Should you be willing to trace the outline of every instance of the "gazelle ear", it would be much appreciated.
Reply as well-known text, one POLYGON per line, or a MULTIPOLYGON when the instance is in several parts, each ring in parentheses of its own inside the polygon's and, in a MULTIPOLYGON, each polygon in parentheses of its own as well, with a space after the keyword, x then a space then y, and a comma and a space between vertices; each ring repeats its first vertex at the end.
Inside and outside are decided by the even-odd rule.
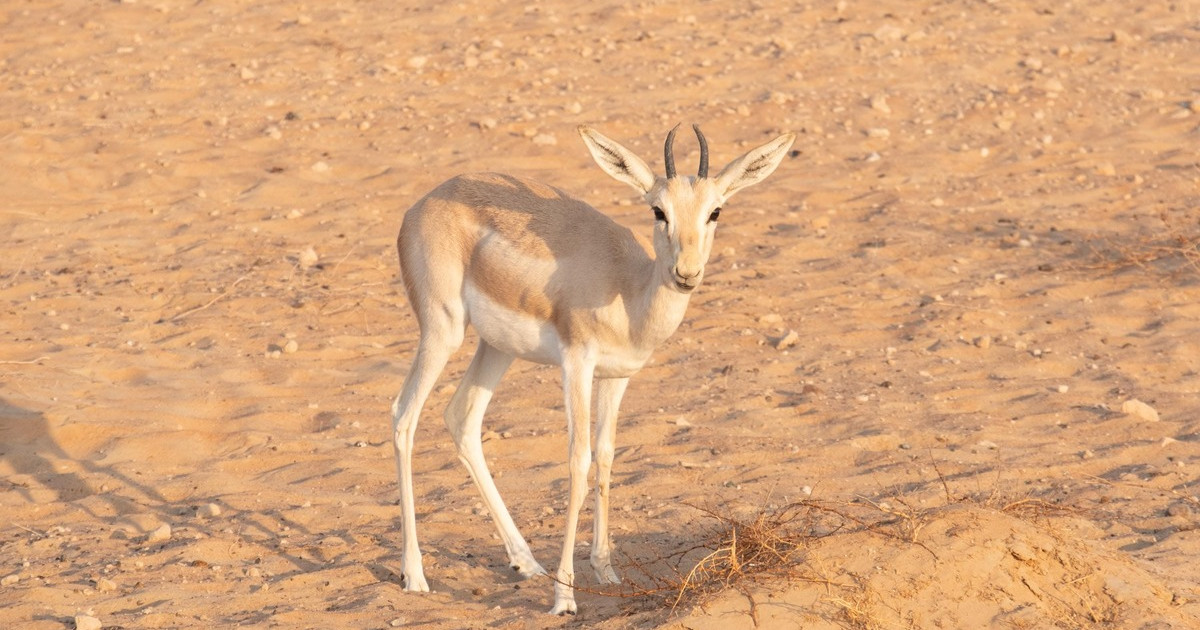
POLYGON ((760 182, 775 170, 795 140, 795 134, 789 133, 780 136, 773 140, 752 150, 728 164, 716 177, 717 188, 726 199, 744 188, 760 182))
POLYGON ((608 174, 615 179, 629 185, 639 192, 644 194, 652 188, 655 182, 655 176, 646 163, 636 155, 615 141, 586 126, 580 126, 578 130, 596 163, 608 174))

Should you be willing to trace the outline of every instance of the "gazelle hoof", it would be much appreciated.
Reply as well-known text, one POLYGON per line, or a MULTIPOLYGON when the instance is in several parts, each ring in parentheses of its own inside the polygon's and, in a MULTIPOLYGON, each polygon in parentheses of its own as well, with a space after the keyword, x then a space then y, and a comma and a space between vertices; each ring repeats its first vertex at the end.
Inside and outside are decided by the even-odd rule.
POLYGON ((525 579, 547 574, 547 571, 535 560, 531 554, 524 554, 524 557, 510 558, 511 566, 513 570, 521 575, 525 579))
POLYGON ((612 585, 620 584, 621 580, 611 565, 602 565, 594 568, 598 583, 612 585))
POLYGON ((402 574, 403 590, 411 592, 430 592, 429 586, 423 575, 418 573, 414 575, 406 574, 402 574))
POLYGON ((551 609, 550 614, 555 615, 562 615, 566 614, 573 615, 577 614, 577 608, 576 603, 573 598, 568 600, 556 602, 555 606, 551 609))

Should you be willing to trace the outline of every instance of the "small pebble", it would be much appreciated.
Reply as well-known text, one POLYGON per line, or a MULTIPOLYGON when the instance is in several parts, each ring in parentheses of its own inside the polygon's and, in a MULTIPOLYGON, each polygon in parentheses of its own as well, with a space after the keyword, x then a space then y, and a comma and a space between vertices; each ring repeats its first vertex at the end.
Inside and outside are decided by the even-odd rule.
POLYGON ((88 615, 78 615, 74 618, 75 628, 77 630, 102 630, 102 623, 95 617, 88 615))
POLYGON ((1066 394, 1069 390, 1069 386, 1064 384, 1056 387, 1058 393, 1066 394))
POLYGON ((1187 503, 1178 502, 1169 506, 1166 511, 1168 516, 1187 517, 1193 514, 1192 508, 1187 503))
POLYGON ((20 576, 17 574, 11 574, 0 579, 0 586, 10 586, 16 584, 20 581, 20 576))
POLYGON ((784 105, 793 101, 795 99, 790 95, 784 92, 770 91, 764 96, 763 101, 778 105, 784 105))
POLYGON ((324 161, 317 161, 311 166, 311 170, 318 173, 322 173, 330 171, 331 169, 330 165, 324 161))
POLYGON ((209 503, 198 510, 198 515, 209 518, 218 516, 221 514, 221 510, 220 506, 214 503, 209 503))
POLYGON ((886 24, 872 33, 873 38, 881 42, 897 42, 904 38, 904 31, 895 25, 886 24))
POLYGON ((164 523, 147 535, 146 542, 151 544, 160 542, 164 542, 170 539, 172 534, 172 530, 169 524, 164 523))
POLYGON ((797 344, 799 340, 799 336, 796 331, 789 329, 786 335, 774 342, 774 347, 779 350, 789 348, 797 344))
POLYGON ((1160 420, 1157 410, 1151 406, 1137 399, 1131 399, 1124 402, 1122 406, 1122 412, 1145 421, 1156 422, 1160 420))
POLYGON ((299 253, 298 258, 298 263, 301 269, 307 270, 317 264, 319 257, 311 245, 299 253))
POLYGON ((290 339, 283 345, 283 351, 286 353, 295 353, 298 349, 298 344, 295 339, 290 339))
POLYGON ((1014 541, 1010 546, 1009 550, 1012 556, 1020 561, 1027 562, 1036 559, 1037 555, 1035 551, 1027 544, 1022 541, 1014 541))
POLYGON ((116 591, 117 587, 116 583, 107 578, 101 577, 95 581, 95 587, 97 591, 102 593, 116 591))

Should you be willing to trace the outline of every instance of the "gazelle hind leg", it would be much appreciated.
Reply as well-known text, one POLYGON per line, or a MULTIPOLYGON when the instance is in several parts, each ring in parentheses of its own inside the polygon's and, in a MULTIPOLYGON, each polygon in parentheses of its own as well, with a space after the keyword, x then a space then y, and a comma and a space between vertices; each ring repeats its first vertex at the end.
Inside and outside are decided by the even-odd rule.
POLYGON ((462 343, 464 328, 460 317, 458 321, 441 321, 436 334, 429 334, 432 327, 423 325, 421 340, 412 366, 406 378, 401 392, 393 403, 393 441, 397 464, 402 522, 402 573, 405 591, 428 591, 429 587, 424 576, 416 529, 412 460, 413 444, 420 413, 432 389, 450 356, 462 343))
POLYGON ((445 421, 458 450, 459 458, 467 469, 481 494, 503 541, 512 567, 525 577, 544 574, 545 570, 534 558, 526 541, 517 528, 498 491, 484 457, 481 438, 483 417, 497 385, 514 358, 481 340, 474 357, 445 412, 445 421))
POLYGON ((620 584, 620 579, 611 563, 612 545, 608 527, 610 478, 614 456, 616 423, 621 400, 628 384, 628 378, 598 379, 596 391, 597 407, 595 452, 597 484, 592 547, 590 560, 598 580, 603 584, 620 584))

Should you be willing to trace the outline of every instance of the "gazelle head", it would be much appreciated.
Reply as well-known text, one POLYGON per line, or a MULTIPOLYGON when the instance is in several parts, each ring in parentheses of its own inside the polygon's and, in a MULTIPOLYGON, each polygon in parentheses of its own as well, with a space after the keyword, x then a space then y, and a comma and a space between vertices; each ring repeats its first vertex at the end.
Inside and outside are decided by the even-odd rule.
POLYGON ((703 279, 704 269, 711 252, 716 225, 722 206, 734 193, 761 181, 774 171, 795 139, 794 134, 784 134, 730 162, 714 177, 709 177, 707 141, 697 125, 693 125, 701 150, 699 170, 696 177, 677 175, 674 162, 673 147, 677 126, 668 133, 664 148, 666 177, 657 177, 642 159, 615 141, 587 127, 580 127, 579 131, 595 161, 610 176, 629 185, 643 195, 655 217, 654 246, 658 269, 665 285, 682 293, 691 293, 703 279))

